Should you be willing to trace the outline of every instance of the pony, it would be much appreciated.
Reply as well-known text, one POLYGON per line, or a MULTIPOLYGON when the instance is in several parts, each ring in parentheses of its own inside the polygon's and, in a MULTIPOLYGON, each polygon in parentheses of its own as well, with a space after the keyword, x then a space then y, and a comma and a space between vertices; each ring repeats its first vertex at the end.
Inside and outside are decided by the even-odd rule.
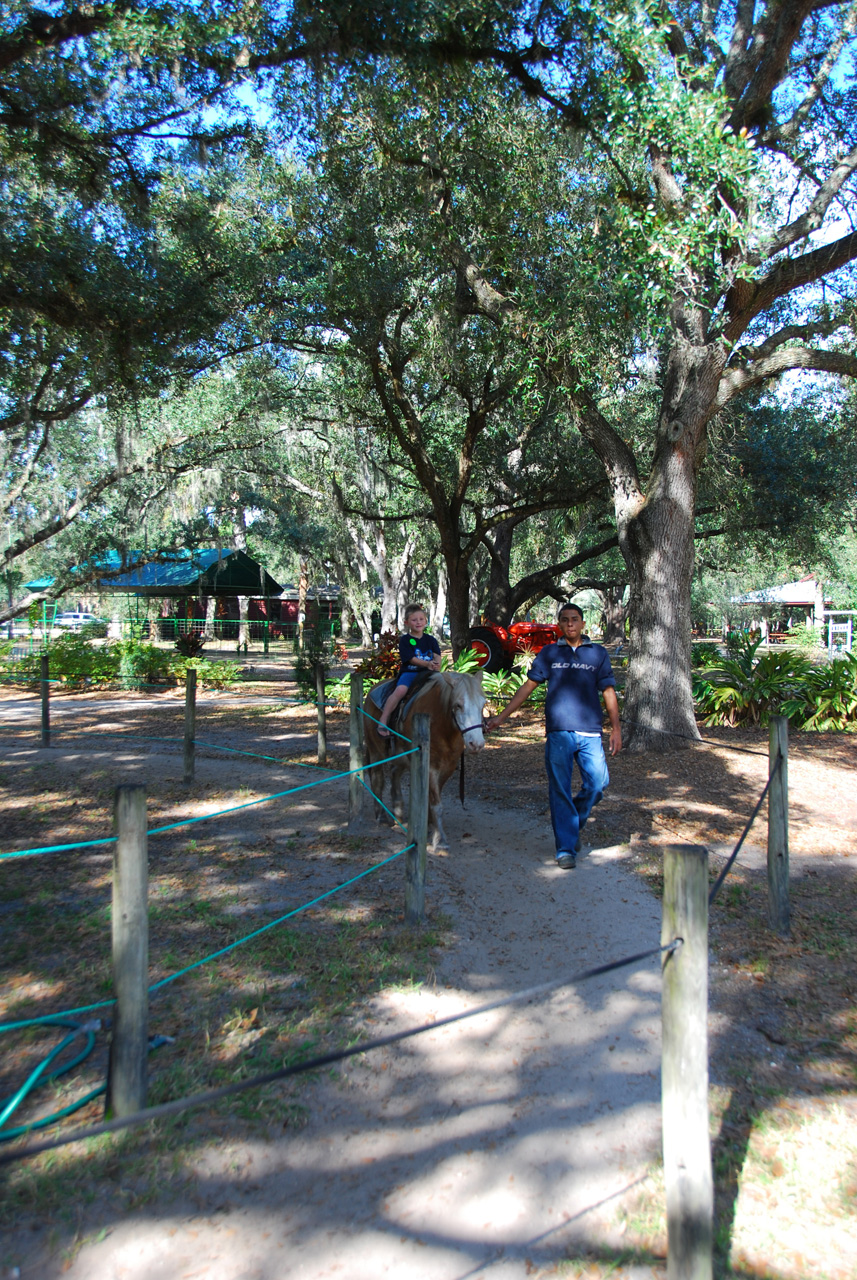
MULTIPOLYGON (((411 737, 414 713, 430 715, 429 820, 431 852, 450 848, 442 822, 441 791, 459 763, 464 753, 481 751, 485 744, 482 726, 482 714, 486 699, 482 689, 482 676, 450 671, 433 674, 423 687, 405 705, 404 713, 395 727, 398 732, 411 737)), ((392 810, 400 821, 404 816, 401 787, 402 772, 409 767, 409 757, 405 757, 372 769, 366 775, 376 802, 383 799, 386 774, 390 774, 392 810)), ((394 734, 388 739, 381 739, 374 720, 366 716, 364 734, 367 764, 374 764, 407 749, 407 744, 394 734)), ((388 816, 380 805, 375 804, 376 819, 382 823, 388 816)))

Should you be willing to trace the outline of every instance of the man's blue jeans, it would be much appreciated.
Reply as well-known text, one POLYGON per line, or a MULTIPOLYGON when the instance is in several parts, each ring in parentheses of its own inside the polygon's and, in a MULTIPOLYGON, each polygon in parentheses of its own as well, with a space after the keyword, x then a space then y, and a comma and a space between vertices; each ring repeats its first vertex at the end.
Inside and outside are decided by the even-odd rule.
POLYGON ((600 736, 586 736, 570 731, 558 731, 547 734, 545 757, 548 779, 551 817, 555 838, 557 855, 576 852, 579 835, 593 808, 600 800, 610 780, 600 736), (581 777, 581 788, 576 796, 572 797, 572 771, 576 761, 581 777))

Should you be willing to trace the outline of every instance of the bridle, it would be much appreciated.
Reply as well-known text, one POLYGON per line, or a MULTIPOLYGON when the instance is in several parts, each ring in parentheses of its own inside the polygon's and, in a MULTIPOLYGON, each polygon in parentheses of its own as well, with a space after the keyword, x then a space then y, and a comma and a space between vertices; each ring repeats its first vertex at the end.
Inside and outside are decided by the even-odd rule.
POLYGON ((455 716, 453 717, 456 727, 463 736, 466 733, 476 729, 483 729, 485 722, 484 718, 477 723, 466 727, 461 727, 458 722, 455 716))

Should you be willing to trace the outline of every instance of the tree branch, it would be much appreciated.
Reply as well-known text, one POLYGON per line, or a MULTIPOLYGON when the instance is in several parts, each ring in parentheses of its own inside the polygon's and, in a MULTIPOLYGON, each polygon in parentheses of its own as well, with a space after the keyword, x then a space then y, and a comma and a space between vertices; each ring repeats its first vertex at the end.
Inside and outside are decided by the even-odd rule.
POLYGON ((715 411, 720 409, 748 388, 792 369, 812 370, 857 378, 857 357, 846 353, 820 350, 804 347, 788 347, 778 349, 766 357, 736 368, 731 368, 722 376, 715 405, 715 411))
POLYGON ((776 300, 808 284, 816 282, 857 258, 857 232, 852 232, 831 243, 794 258, 788 258, 778 262, 762 280, 756 283, 744 281, 740 296, 736 294, 731 319, 724 327, 723 336, 729 342, 736 341, 755 317, 766 309, 776 300))

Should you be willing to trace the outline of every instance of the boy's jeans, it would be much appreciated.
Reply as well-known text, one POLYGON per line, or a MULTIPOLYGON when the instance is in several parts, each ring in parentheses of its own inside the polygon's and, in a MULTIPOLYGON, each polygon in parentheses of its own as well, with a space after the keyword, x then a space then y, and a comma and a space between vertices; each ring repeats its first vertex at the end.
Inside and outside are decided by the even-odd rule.
POLYGON ((547 734, 545 757, 548 778, 551 818, 555 837, 557 854, 576 852, 579 835, 593 808, 601 799, 609 779, 601 738, 583 735, 569 731, 558 731, 547 734), (581 790, 572 798, 572 769, 576 761, 581 777, 581 790))

